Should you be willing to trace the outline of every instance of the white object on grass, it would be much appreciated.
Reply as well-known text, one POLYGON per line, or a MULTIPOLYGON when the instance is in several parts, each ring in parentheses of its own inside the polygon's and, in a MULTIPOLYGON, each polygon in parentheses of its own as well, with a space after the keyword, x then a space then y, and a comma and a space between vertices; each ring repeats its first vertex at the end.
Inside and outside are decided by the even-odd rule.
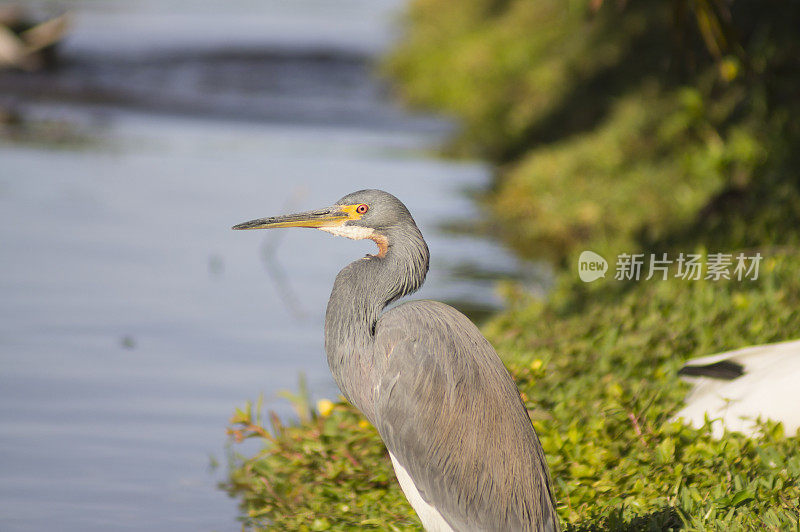
POLYGON ((680 373, 686 380, 693 383, 694 387, 686 399, 686 405, 674 418, 683 418, 695 427, 702 427, 706 413, 713 421, 713 435, 718 438, 722 436, 725 428, 753 436, 758 431, 754 421, 759 418, 783 422, 786 436, 794 435, 800 427, 800 340, 780 343, 754 346, 687 361, 680 373))

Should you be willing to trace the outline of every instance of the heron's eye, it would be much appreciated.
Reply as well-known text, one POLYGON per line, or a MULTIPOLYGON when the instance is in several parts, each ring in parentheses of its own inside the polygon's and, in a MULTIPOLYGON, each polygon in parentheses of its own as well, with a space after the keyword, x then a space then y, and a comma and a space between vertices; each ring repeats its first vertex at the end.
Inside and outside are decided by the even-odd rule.
POLYGON ((369 210, 369 206, 365 204, 361 204, 356 207, 355 211, 359 214, 364 214, 369 210))

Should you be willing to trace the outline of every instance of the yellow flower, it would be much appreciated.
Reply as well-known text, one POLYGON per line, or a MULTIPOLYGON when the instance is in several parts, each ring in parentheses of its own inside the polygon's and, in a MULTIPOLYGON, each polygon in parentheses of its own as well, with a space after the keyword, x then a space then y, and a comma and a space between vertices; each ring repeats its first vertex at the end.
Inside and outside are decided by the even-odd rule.
POLYGON ((364 419, 361 419, 358 424, 360 428, 365 429, 369 427, 370 425, 368 421, 364 419))
POLYGON ((326 417, 330 415, 334 407, 334 403, 326 399, 322 399, 317 402, 317 409, 322 417, 326 417))
POLYGON ((740 65, 738 60, 734 57, 729 56, 721 60, 719 64, 719 71, 721 76, 725 81, 730 82, 736 79, 740 72, 740 65))

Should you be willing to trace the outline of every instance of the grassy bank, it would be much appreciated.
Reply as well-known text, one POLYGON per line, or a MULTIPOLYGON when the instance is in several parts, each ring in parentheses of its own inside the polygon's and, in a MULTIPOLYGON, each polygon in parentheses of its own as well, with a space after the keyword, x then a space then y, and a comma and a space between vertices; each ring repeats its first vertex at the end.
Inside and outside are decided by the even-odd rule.
MULTIPOLYGON (((523 256, 552 261, 559 275, 548 298, 538 301, 511 284, 504 287, 509 307, 483 327, 520 386, 551 466, 562 523, 576 530, 747 529, 800 530, 800 460, 797 436, 783 434, 781 426, 765 421, 760 439, 730 433, 713 440, 708 426, 698 430, 671 421, 687 390, 675 374, 687 358, 758 343, 796 338, 800 329, 800 191, 799 56, 800 5, 768 2, 579 2, 487 0, 416 0, 409 9, 407 37, 385 65, 406 101, 450 114, 462 127, 448 150, 486 158, 498 164, 496 178, 483 200, 499 235, 523 256), (757 280, 686 280, 675 277, 625 282, 608 277, 587 285, 578 279, 575 263, 584 248, 611 258, 621 253, 759 253, 764 257, 757 280)), ((301 424, 286 428, 275 420, 268 432, 253 412, 241 411, 231 425, 236 436, 265 438, 265 449, 255 457, 234 457, 229 488, 241 497, 252 526, 278 529, 347 530, 355 526, 396 529, 419 528, 418 521, 402 497, 377 434, 347 404, 321 405, 317 410, 301 405, 301 424)))
MULTIPOLYGON (((585 294, 561 287, 544 303, 521 294, 511 295, 511 306, 484 329, 512 371, 529 408, 554 476, 561 520, 579 529, 656 530, 685 523, 692 528, 718 530, 751 529, 763 523, 771 530, 791 530, 797 525, 800 490, 800 461, 797 438, 784 438, 781 427, 767 423, 764 438, 753 440, 733 433, 714 441, 708 428, 695 430, 669 419, 679 406, 686 389, 675 375, 685 357, 756 343, 784 339, 787 331, 800 331, 800 280, 797 275, 800 253, 770 257, 758 282, 649 281, 627 290, 585 294)), ((287 428, 276 422, 264 450, 255 457, 238 457, 231 476, 231 488, 241 495, 253 524, 278 530, 348 530, 355 526, 404 529, 419 525, 402 496, 377 433, 347 405, 322 406, 320 414, 303 407, 303 423, 287 428)), ((244 436, 263 437, 256 415, 242 413, 235 427, 244 436)))

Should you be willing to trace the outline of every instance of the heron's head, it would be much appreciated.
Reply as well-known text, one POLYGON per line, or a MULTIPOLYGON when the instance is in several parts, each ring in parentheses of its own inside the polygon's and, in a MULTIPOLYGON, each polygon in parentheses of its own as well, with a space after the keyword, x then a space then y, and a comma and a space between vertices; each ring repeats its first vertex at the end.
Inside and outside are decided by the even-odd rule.
POLYGON ((410 225, 416 228, 416 224, 404 204, 391 194, 380 190, 369 189, 355 192, 343 197, 332 206, 316 210, 293 214, 256 219, 236 225, 233 230, 296 227, 316 228, 336 235, 354 239, 373 239, 379 246, 379 256, 384 256, 388 250, 390 234, 397 228, 410 225))

